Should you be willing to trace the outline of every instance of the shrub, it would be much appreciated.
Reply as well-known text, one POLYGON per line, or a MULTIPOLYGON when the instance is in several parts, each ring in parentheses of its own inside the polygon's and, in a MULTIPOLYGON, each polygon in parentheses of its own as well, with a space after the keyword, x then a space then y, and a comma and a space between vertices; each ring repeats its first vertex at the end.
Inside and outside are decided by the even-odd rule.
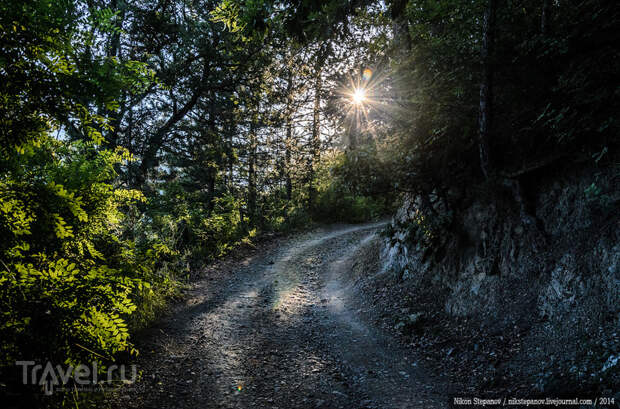
POLYGON ((136 308, 134 298, 141 292, 150 292, 148 254, 138 254, 130 241, 124 240, 114 233, 119 228, 124 217, 121 208, 143 199, 138 191, 114 187, 111 182, 116 175, 114 168, 131 158, 124 150, 98 151, 92 143, 77 142, 72 143, 43 138, 38 143, 27 145, 12 161, 10 170, 0 175, 0 234, 3 238, 0 248, 1 265, 0 270, 0 336, 3 340, 0 350, 1 364, 8 364, 17 359, 34 359, 73 363, 98 360, 102 369, 118 352, 134 352, 125 320, 136 308))
POLYGON ((378 218, 390 211, 391 197, 385 194, 377 195, 373 194, 376 190, 381 178, 372 177, 371 162, 377 163, 377 159, 372 152, 366 152, 361 157, 356 154, 337 153, 327 156, 321 163, 317 172, 317 196, 315 201, 312 205, 312 216, 317 219, 329 222, 345 222, 358 223, 378 218))

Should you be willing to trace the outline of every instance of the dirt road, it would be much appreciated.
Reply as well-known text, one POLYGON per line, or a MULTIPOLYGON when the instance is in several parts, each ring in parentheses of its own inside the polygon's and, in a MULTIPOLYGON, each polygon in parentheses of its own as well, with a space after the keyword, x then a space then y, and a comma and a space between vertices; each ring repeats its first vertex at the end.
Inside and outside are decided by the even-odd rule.
POLYGON ((431 378, 416 360, 415 352, 401 348, 392 336, 374 328, 363 312, 373 307, 361 304, 353 286, 347 284, 347 273, 358 249, 382 227, 381 223, 327 228, 280 242, 265 251, 234 263, 228 276, 202 281, 193 290, 187 302, 149 332, 139 344, 142 353, 138 364, 144 375, 140 382, 121 389, 117 398, 118 407, 153 408, 444 408, 449 404, 446 391, 436 379, 431 378))

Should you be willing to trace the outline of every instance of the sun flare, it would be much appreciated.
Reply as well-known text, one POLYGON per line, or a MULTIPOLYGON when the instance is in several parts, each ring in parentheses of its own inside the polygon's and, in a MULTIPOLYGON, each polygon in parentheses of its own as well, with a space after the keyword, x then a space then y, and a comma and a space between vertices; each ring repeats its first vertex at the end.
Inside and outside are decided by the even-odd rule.
POLYGON ((362 103, 366 101, 367 97, 366 96, 366 92, 365 90, 361 88, 356 88, 352 95, 352 102, 357 105, 361 105, 362 103))

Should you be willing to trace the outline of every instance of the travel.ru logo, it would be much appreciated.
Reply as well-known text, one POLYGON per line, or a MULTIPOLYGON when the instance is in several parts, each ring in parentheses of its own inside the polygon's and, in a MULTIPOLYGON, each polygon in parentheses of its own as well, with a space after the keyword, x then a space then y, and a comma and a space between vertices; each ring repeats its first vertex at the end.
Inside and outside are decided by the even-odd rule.
POLYGON ((130 371, 129 375, 125 365, 112 365, 107 368, 107 371, 100 373, 96 362, 92 362, 90 365, 80 364, 75 367, 71 366, 55 365, 48 361, 45 365, 38 364, 34 361, 16 361, 16 366, 21 366, 22 382, 25 385, 42 385, 45 395, 51 395, 56 387, 57 390, 64 390, 67 384, 72 383, 72 389, 77 388, 82 390, 116 382, 128 384, 134 383, 138 374, 136 365, 129 365, 130 371))

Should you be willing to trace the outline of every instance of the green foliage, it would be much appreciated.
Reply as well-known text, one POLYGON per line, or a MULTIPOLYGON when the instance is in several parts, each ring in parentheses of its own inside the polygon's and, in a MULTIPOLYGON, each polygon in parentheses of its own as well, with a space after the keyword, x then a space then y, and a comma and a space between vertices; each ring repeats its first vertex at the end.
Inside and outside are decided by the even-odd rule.
POLYGON ((155 195, 149 198, 149 207, 134 228, 138 247, 159 249, 158 263, 152 267, 158 269, 164 268, 176 270, 175 275, 180 276, 183 272, 187 273, 187 262, 192 266, 226 254, 237 244, 254 236, 256 231, 247 231, 247 219, 242 220, 241 211, 242 201, 230 195, 225 195, 206 201, 200 192, 189 192, 183 188, 181 182, 169 182, 158 187, 155 195))
MULTIPOLYGON (((68 0, 38 0, 25 2, 10 1, 0 4, 0 40, 3 46, 0 52, 0 145, 2 150, 36 140, 52 126, 76 119, 82 138, 94 140, 98 145, 103 142, 102 131, 111 129, 107 118, 98 113, 93 107, 105 108, 113 111, 119 108, 116 101, 123 89, 140 92, 153 80, 153 72, 144 64, 136 61, 120 62, 113 56, 98 56, 92 53, 92 48, 96 47, 97 37, 83 25, 89 19, 82 14, 87 5, 80 1, 68 0)), ((93 13, 92 18, 102 32, 111 30, 110 20, 115 16, 104 10, 93 13)))
MULTIPOLYGON (((491 118, 489 134, 489 155, 494 174, 505 175, 537 168, 536 163, 556 163, 560 165, 582 154, 589 155, 606 147, 616 150, 618 90, 618 73, 614 66, 619 50, 613 28, 619 21, 618 9, 611 2, 584 1, 575 7, 563 8, 550 1, 545 31, 541 28, 542 4, 534 1, 516 2, 498 2, 489 66, 492 76, 491 118)), ((407 20, 407 41, 395 42, 391 55, 393 82, 390 91, 404 108, 394 110, 392 120, 386 121, 384 131, 394 142, 381 147, 393 158, 391 174, 400 187, 427 194, 438 188, 445 191, 482 178, 478 147, 478 118, 480 103, 482 18, 487 2, 450 0, 433 1, 408 0, 401 18, 407 20)))
POLYGON ((0 6, 0 35, 3 45, 0 56, 0 231, 3 239, 0 245, 0 339, 0 366, 10 364, 17 359, 77 363, 98 360, 101 369, 119 353, 134 353, 125 319, 136 310, 135 298, 150 292, 153 271, 149 264, 149 254, 137 251, 133 241, 121 238, 125 211, 144 199, 140 191, 116 187, 115 179, 132 158, 128 151, 122 148, 102 149, 105 133, 112 130, 109 118, 101 112, 118 110, 117 98, 123 92, 140 92, 153 80, 152 73, 144 64, 134 61, 120 62, 113 57, 96 53, 98 37, 88 26, 89 21, 101 33, 118 32, 111 22, 116 16, 108 10, 90 10, 84 2, 68 0, 58 1, 38 0, 30 2, 3 2, 0 6))
POLYGON ((568 9, 561 11, 553 22, 553 30, 546 36, 542 36, 521 44, 521 50, 527 57, 523 59, 528 65, 528 69, 538 69, 541 79, 552 81, 545 88, 546 94, 541 103, 536 104, 539 115, 536 119, 534 130, 540 129, 549 134, 553 142, 563 150, 586 147, 586 150, 599 149, 607 143, 616 139, 619 128, 616 106, 620 95, 616 86, 618 75, 617 68, 614 62, 620 55, 620 51, 617 44, 613 38, 620 16, 617 5, 607 2, 588 0, 568 9))
POLYGON ((25 145, 23 152, 12 157, 12 168, 0 177, 0 233, 3 239, 0 249, 0 300, 2 319, 0 333, 3 341, 0 359, 5 364, 16 359, 50 359, 60 362, 76 363, 97 359, 103 367, 120 352, 134 352, 124 318, 136 310, 133 297, 143 291, 149 291, 148 279, 151 272, 144 261, 147 255, 137 253, 132 243, 121 239, 113 232, 120 227, 123 217, 122 208, 144 199, 138 191, 115 188, 111 183, 116 175, 114 167, 130 159, 125 151, 97 151, 91 143, 82 142, 68 143, 46 138, 42 134, 37 145, 25 145))
POLYGON ((242 23, 240 23, 240 6, 234 2, 230 0, 223 0, 211 13, 212 21, 219 23, 224 23, 226 28, 233 33, 238 32, 243 30, 245 25, 242 23))
POLYGON ((317 193, 316 202, 312 204, 312 214, 315 219, 324 221, 357 223, 372 220, 388 213, 391 209, 392 198, 384 192, 377 194, 380 185, 377 158, 364 151, 349 155, 342 153, 336 153, 324 159, 319 166, 316 177, 317 193))
POLYGON ((584 189, 584 196, 587 202, 593 209, 605 215, 609 214, 615 210, 614 201, 611 191, 611 187, 604 182, 597 173, 594 181, 584 189))

